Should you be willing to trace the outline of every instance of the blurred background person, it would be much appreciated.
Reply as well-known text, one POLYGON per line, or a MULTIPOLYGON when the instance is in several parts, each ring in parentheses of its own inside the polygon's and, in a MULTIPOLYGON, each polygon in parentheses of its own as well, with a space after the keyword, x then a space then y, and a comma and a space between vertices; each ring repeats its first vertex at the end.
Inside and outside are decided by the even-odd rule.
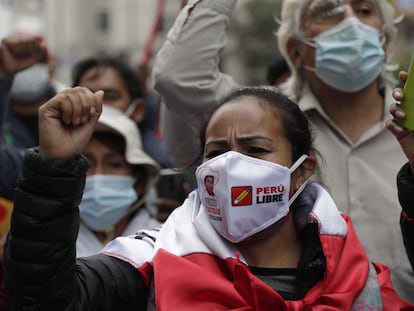
POLYGON ((134 122, 118 110, 110 106, 105 106, 99 119, 95 130, 90 141, 86 147, 84 154, 88 160, 90 165, 87 174, 84 193, 80 205, 80 213, 81 223, 76 245, 78 257, 96 254, 101 250, 105 243, 118 236, 132 235, 140 229, 148 229, 157 227, 162 223, 151 215, 145 207, 148 190, 155 182, 159 173, 159 166, 151 157, 144 152, 139 131, 134 122))
POLYGON ((104 90, 104 104, 114 107, 122 111, 138 125, 141 131, 145 150, 163 167, 174 167, 175 163, 172 157, 164 146, 162 140, 154 139, 155 135, 150 135, 149 132, 155 132, 157 122, 156 111, 156 104, 153 99, 146 101, 148 94, 146 87, 145 73, 140 72, 142 81, 139 79, 137 73, 125 62, 116 57, 106 56, 98 56, 96 57, 86 58, 78 62, 74 67, 72 73, 72 86, 83 86, 88 88, 93 91, 104 90))
POLYGON ((56 91, 51 83, 48 66, 47 62, 39 62, 16 74, 13 81, 9 97, 8 109, 6 115, 4 133, 5 144, 14 146, 20 148, 29 148, 38 145, 37 116, 38 108, 49 99, 55 95, 56 91))
POLYGON ((27 31, 17 31, 23 36, 39 38, 38 39, 44 48, 43 56, 34 64, 27 68, 16 73, 13 77, 13 81, 8 96, 8 103, 5 108, 5 115, 3 127, 3 135, 2 139, 5 146, 13 146, 19 148, 30 148, 38 145, 38 126, 37 113, 40 106, 52 97, 59 91, 65 88, 65 85, 53 79, 51 68, 54 66, 49 63, 51 59, 44 37, 27 31))
MULTIPOLYGON (((0 197, 10 201, 13 199, 14 189, 21 164, 22 157, 26 147, 34 146, 38 143, 34 137, 38 135, 31 132, 27 125, 18 118, 22 117, 24 121, 27 117, 13 111, 14 104, 10 96, 13 89, 12 95, 16 95, 16 86, 20 83, 14 79, 16 75, 29 69, 34 65, 45 58, 47 50, 44 42, 40 36, 25 32, 12 32, 2 39, 0 46, 0 144, 1 148, 0 157, 0 197), (24 137, 21 141, 16 137, 19 132, 24 137)), ((22 92, 32 89, 32 85, 28 84, 25 89, 22 85, 22 92)), ((35 123, 36 111, 32 111, 35 116, 28 117, 35 123)), ((30 102, 28 106, 27 110, 32 110, 30 102)), ((16 110, 26 109, 18 107, 16 110)))
MULTIPOLYGON (((9 96, 13 81, 13 77, 18 73, 43 59, 46 52, 46 48, 40 37, 29 33, 12 32, 2 39, 0 45, 0 138, 3 137, 3 123, 5 119, 5 113, 8 108, 9 96)), ((4 146, 2 139, 0 139, 0 310, 9 310, 6 296, 4 292, 3 277, 3 247, 6 235, 10 226, 10 219, 13 206, 13 199, 14 189, 21 166, 24 150, 13 146, 4 146)))
MULTIPOLYGON (((163 141, 156 133, 158 121, 158 103, 146 88, 146 76, 144 71, 141 71, 139 76, 127 63, 116 57, 105 55, 87 58, 78 62, 74 67, 72 73, 73 86, 81 86, 86 87, 94 92, 100 90, 104 90, 104 106, 109 106, 115 108, 131 119, 139 129, 142 138, 143 150, 156 161, 161 168, 175 168, 176 166, 173 156, 165 146, 163 141)), ((154 217, 162 221, 168 216, 171 211, 181 204, 185 197, 184 195, 171 198, 164 198, 159 196, 159 192, 165 193, 156 188, 154 184, 148 191, 148 198, 146 206, 154 217)), ((183 179, 181 187, 183 192, 187 193, 187 182, 183 179)))

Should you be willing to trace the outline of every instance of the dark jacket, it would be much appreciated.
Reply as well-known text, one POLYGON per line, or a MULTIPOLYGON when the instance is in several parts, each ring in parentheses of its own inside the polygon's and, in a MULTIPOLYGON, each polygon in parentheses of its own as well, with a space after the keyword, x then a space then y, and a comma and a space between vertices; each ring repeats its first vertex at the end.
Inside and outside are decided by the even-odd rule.
POLYGON ((25 149, 9 146, 5 146, 4 143, 5 138, 3 134, 3 129, 7 112, 8 97, 12 82, 12 79, 6 78, 0 78, 0 196, 9 200, 12 200, 17 180, 18 175, 20 171, 22 161, 25 149))
POLYGON ((11 310, 58 310, 62 311, 73 310, 124 310, 145 310, 147 301, 147 290, 137 270, 130 264, 105 255, 97 255, 86 259, 76 259, 75 243, 79 226, 79 216, 78 207, 83 191, 85 176, 88 167, 87 160, 81 156, 74 160, 48 159, 40 156, 34 148, 25 154, 23 169, 16 189, 15 204, 12 217, 12 226, 6 242, 4 262, 5 268, 5 284, 11 310), (89 308, 89 300, 94 301, 93 307, 89 308))
MULTIPOLYGON (((13 82, 13 78, 8 78, 0 77, 0 197, 13 201, 14 190, 21 167, 24 154, 27 148, 31 148, 38 145, 38 123, 37 116, 19 116, 12 112, 8 107, 10 90, 13 82)), ((48 94, 49 98, 56 94, 56 90, 50 86, 48 94)))
POLYGON ((404 243, 409 260, 414 272, 414 204, 413 200, 414 194, 414 176, 411 174, 409 165, 408 163, 402 167, 397 176, 397 180, 398 192, 399 200, 402 207, 402 213, 400 219, 400 225, 403 236, 404 243))

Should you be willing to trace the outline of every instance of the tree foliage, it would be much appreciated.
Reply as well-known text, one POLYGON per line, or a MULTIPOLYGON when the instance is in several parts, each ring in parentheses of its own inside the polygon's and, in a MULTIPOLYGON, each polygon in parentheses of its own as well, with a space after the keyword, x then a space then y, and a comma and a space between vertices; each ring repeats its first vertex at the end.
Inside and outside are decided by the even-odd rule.
POLYGON ((280 54, 277 44, 275 33, 278 27, 277 21, 280 14, 281 0, 250 0, 243 5, 240 17, 234 20, 232 27, 232 31, 237 40, 235 45, 241 61, 245 74, 246 79, 245 83, 253 85, 261 84, 265 83, 267 66, 271 64, 280 54))

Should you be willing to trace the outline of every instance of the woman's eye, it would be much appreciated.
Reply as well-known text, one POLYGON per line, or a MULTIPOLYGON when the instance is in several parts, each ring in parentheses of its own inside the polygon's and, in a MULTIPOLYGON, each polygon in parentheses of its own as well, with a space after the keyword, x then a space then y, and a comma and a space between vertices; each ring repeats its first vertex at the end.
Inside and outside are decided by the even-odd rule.
POLYGON ((122 162, 118 162, 118 161, 116 162, 110 162, 108 163, 108 167, 115 168, 120 168, 124 166, 122 162))
POLYGON ((226 150, 212 150, 207 152, 206 152, 204 157, 206 158, 204 159, 211 159, 222 154, 226 152, 226 150))
POLYGON ((250 154, 262 154, 267 153, 270 151, 262 147, 258 147, 252 146, 248 148, 247 152, 250 154))

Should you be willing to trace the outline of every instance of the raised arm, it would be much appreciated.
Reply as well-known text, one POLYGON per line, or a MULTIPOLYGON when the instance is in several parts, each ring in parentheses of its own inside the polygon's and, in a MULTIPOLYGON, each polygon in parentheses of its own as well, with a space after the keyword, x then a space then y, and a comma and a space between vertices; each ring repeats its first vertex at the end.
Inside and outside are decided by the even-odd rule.
POLYGON ((157 55, 153 70, 154 87, 161 95, 165 104, 170 111, 178 115, 195 127, 199 126, 200 121, 209 109, 216 103, 219 98, 236 85, 231 77, 219 71, 220 54, 226 43, 231 14, 236 4, 237 0, 217 0, 213 1, 201 0, 190 0, 177 17, 173 26, 170 30, 166 40, 157 55))
POLYGON ((25 155, 22 170, 15 195, 12 223, 5 247, 5 285, 12 310, 140 310, 145 308, 147 297, 146 288, 137 270, 130 264, 108 256, 100 255, 76 260, 75 246, 79 224, 79 216, 78 205, 81 200, 88 163, 81 153, 89 140, 101 111, 102 103, 102 91, 92 94, 88 89, 79 87, 61 92, 39 109, 39 125, 40 147, 28 151, 25 155))
POLYGON ((0 46, 0 77, 11 77, 16 73, 24 69, 29 67, 45 57, 46 49, 45 44, 39 36, 30 33, 22 32, 13 32, 2 39, 0 46))
MULTIPOLYGON (((191 0, 182 2, 183 8, 178 16, 156 58, 152 73, 154 82, 154 87, 162 97, 160 126, 164 141, 169 149, 173 154, 178 163, 186 166, 195 158, 199 151, 198 138, 198 130, 204 117, 220 98, 236 84, 230 76, 224 74, 219 70, 220 54, 226 43, 231 14, 236 4, 236 0, 191 0)), ((194 176, 191 171, 188 176, 194 176)))
POLYGON ((43 58, 46 50, 41 38, 35 35, 28 33, 13 32, 5 37, 0 44, 0 196, 12 200, 17 179, 21 166, 24 150, 18 148, 1 145, 3 138, 2 131, 5 113, 8 102, 8 98, 14 75, 18 72, 36 63, 39 59, 43 58))

